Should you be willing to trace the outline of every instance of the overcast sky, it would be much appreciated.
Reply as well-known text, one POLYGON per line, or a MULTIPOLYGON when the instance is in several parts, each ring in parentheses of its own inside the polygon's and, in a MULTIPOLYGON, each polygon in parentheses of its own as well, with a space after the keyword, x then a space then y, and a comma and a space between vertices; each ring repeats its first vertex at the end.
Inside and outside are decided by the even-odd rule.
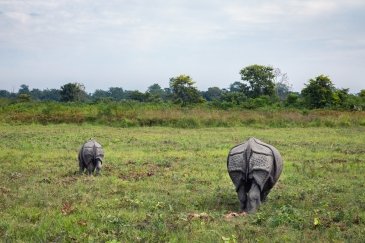
POLYGON ((294 91, 300 91, 308 80, 322 74, 329 76, 337 88, 350 88, 350 92, 356 93, 361 89, 365 89, 365 0, 248 0, 244 1, 226 0, 173 0, 167 1, 152 0, 0 0, 0 88, 16 92, 21 84, 27 84, 32 89, 58 88, 68 82, 84 83, 88 92, 111 87, 121 87, 125 89, 145 91, 151 84, 156 83, 168 88, 169 78, 182 74, 191 75, 200 91, 215 86, 226 89, 232 82, 240 80, 239 69, 252 64, 270 65, 287 74, 294 91))

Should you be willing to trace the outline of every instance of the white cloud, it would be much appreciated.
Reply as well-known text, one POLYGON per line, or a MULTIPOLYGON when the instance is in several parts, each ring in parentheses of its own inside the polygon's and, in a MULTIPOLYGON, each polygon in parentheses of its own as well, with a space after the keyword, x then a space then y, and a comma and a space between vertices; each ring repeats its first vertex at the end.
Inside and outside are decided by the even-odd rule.
POLYGON ((278 1, 272 1, 256 2, 249 4, 246 2, 228 2, 224 9, 224 10, 232 20, 240 22, 242 24, 273 24, 279 22, 304 20, 320 17, 326 17, 344 9, 354 8, 362 6, 365 6, 365 2, 358 0, 351 0, 347 1, 343 0, 311 0, 307 1, 299 0, 282 0, 278 1))
POLYGON ((5 13, 5 16, 17 23, 24 24, 28 24, 31 17, 30 15, 25 13, 19 12, 9 12, 5 13))
POLYGON ((209 1, 205 0, 195 1, 121 1, 111 0, 106 2, 85 0, 49 0, 45 1, 37 0, 20 1, 14 0, 2 0, 0 4, 0 10, 4 12, 0 18, 7 17, 8 26, 0 25, 3 32, 8 32, 0 40, 8 36, 29 38, 31 42, 33 36, 37 34, 47 36, 62 36, 66 38, 78 36, 79 39, 93 37, 104 41, 108 36, 112 38, 119 37, 138 48, 143 47, 147 48, 155 44, 178 40, 187 41, 199 41, 231 38, 236 33, 242 33, 242 30, 266 31, 274 26, 280 28, 313 18, 329 15, 343 8, 362 4, 360 0, 340 1, 321 0, 317 1, 290 1, 286 0, 276 1, 247 1, 243 2, 231 1, 209 1))

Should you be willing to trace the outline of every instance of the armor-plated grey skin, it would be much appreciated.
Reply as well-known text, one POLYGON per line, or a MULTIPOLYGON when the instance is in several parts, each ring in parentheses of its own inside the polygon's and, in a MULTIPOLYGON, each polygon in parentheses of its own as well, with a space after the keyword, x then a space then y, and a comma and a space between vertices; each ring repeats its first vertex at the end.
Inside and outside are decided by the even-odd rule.
POLYGON ((94 140, 89 140, 82 146, 80 150, 78 155, 79 165, 79 171, 81 175, 83 173, 86 168, 87 170, 89 175, 94 174, 93 173, 96 169, 96 175, 100 174, 100 171, 102 166, 102 162, 104 157, 104 153, 102 148, 100 144, 94 140))
POLYGON ((227 160, 227 166, 228 172, 236 189, 241 206, 241 210, 251 213, 255 212, 266 197, 279 178, 283 167, 283 162, 280 154, 277 149, 255 138, 251 138, 244 142, 234 147, 230 151, 227 160))

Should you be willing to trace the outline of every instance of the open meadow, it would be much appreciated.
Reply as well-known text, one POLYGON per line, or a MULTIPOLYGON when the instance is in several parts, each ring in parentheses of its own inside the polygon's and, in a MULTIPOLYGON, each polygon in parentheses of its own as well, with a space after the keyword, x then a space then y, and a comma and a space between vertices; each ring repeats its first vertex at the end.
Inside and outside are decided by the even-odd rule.
POLYGON ((56 124, 42 125, 32 124, 12 125, 3 123, 0 128, 0 240, 11 242, 174 242, 243 242, 248 241, 271 242, 295 241, 314 242, 346 241, 359 242, 365 240, 365 127, 360 125, 339 127, 287 127, 281 128, 239 127, 182 128, 160 127, 134 127, 126 128, 87 124, 56 124), (239 210, 239 202, 226 168, 226 160, 229 149, 252 135, 276 147, 282 154, 284 161, 284 170, 279 180, 264 203, 256 214, 230 219, 225 218, 226 213, 239 210), (105 157, 101 176, 78 175, 77 153, 82 143, 92 137, 103 145, 105 157))
POLYGON ((166 1, 0 0, 0 243, 217 243, 365 243, 365 0, 225 1, 166 1))

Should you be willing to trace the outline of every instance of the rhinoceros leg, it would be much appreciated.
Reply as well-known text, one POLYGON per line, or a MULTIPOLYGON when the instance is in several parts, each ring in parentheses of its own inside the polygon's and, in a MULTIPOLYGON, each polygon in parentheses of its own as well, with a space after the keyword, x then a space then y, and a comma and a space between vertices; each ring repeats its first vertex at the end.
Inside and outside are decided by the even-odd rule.
POLYGON ((79 167, 79 174, 82 174, 84 171, 85 167, 83 162, 82 153, 82 149, 81 149, 78 155, 79 167))
POLYGON ((245 179, 244 179, 242 171, 231 171, 229 174, 232 180, 234 185, 235 185, 237 194, 240 202, 242 212, 243 211, 244 211, 246 207, 247 195, 247 185, 245 185, 245 179))
POLYGON ((238 197, 240 202, 241 210, 244 211, 246 210, 247 198, 247 192, 244 184, 243 184, 238 188, 237 193, 238 197))
POLYGON ((82 162, 79 162, 79 174, 83 174, 85 168, 82 162))
POLYGON ((92 174, 95 169, 94 165, 92 164, 94 163, 89 163, 87 167, 88 174, 89 176, 92 175, 92 174))
POLYGON ((260 189, 258 185, 254 180, 252 183, 252 185, 247 195, 247 202, 246 211, 249 213, 253 213, 257 210, 261 203, 260 194, 260 189))
POLYGON ((95 166, 96 170, 96 175, 100 175, 100 172, 102 165, 100 160, 97 160, 96 163, 96 168, 95 166))

